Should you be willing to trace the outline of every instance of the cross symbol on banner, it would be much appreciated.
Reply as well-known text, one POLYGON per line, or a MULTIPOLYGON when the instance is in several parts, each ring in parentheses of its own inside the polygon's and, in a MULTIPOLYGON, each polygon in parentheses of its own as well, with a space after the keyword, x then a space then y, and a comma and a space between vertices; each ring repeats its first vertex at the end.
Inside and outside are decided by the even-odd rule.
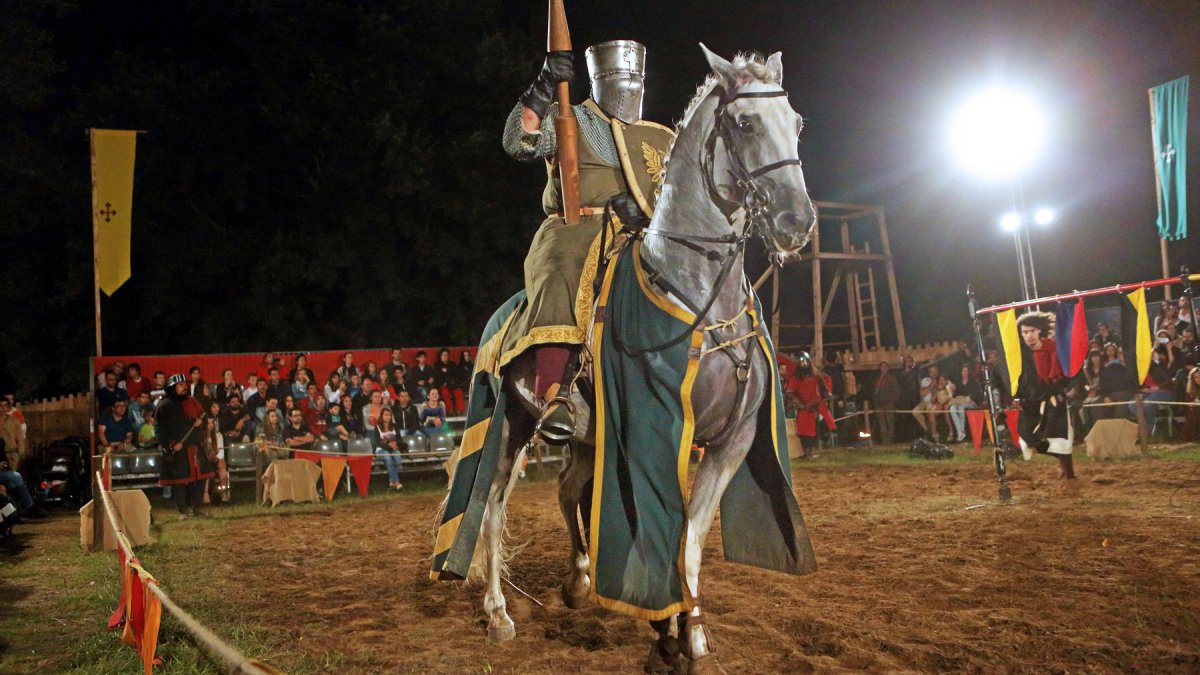
POLYGON ((111 217, 117 214, 116 210, 112 208, 111 203, 105 203, 105 209, 98 210, 98 215, 104 216, 105 222, 111 222, 111 217))
POLYGON ((1172 163, 1176 152, 1175 148, 1169 143, 1164 150, 1159 154, 1162 156, 1164 163, 1168 164, 1172 163))

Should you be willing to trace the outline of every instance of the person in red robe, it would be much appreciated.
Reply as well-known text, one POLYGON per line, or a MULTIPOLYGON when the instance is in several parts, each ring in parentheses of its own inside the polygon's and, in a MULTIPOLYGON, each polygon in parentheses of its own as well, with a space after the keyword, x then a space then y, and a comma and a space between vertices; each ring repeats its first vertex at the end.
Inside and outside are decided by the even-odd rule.
POLYGON ((801 441, 804 459, 811 459, 816 442, 818 423, 818 416, 823 419, 827 429, 831 431, 835 429, 835 422, 827 403, 832 397, 832 378, 813 367, 809 354, 802 352, 796 361, 795 367, 785 386, 785 397, 788 407, 796 410, 796 432, 801 441))

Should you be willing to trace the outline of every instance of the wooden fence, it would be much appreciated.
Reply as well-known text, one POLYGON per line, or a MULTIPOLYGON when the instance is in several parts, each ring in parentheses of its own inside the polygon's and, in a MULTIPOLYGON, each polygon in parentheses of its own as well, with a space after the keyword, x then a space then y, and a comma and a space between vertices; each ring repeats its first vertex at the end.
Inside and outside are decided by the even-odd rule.
POLYGON ((17 407, 23 412, 28 426, 27 437, 27 446, 32 448, 41 443, 47 443, 68 436, 87 436, 89 432, 91 412, 90 396, 87 392, 71 395, 19 403, 17 407))

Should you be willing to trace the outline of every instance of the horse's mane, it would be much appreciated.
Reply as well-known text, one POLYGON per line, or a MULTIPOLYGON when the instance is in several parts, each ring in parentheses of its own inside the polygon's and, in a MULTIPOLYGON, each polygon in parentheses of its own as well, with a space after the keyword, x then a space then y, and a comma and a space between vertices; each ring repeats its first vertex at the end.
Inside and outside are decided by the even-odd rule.
MULTIPOLYGON (((719 82, 719 76, 714 72, 710 72, 705 79, 698 87, 695 94, 688 104, 682 116, 675 124, 676 137, 673 141, 664 158, 664 169, 668 166, 675 142, 683 131, 700 105, 709 95, 719 82)), ((747 72, 758 81, 767 84, 779 85, 765 64, 765 59, 758 53, 737 53, 731 61, 732 65, 747 72)))

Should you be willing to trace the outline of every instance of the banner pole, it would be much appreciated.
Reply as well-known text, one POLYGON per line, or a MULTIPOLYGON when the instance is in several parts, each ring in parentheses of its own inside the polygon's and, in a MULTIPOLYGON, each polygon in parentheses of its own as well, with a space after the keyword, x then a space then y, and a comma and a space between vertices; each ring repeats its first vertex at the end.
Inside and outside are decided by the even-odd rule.
POLYGON ((93 260, 94 282, 94 313, 96 357, 102 356, 101 301, 99 262, 99 243, 98 210, 96 186, 96 173, 95 164, 96 160, 95 137, 95 129, 88 129, 89 138, 92 200, 92 209, 91 216, 93 228, 93 260))
MULTIPOLYGON (((1162 208, 1162 187, 1158 159, 1157 138, 1157 124, 1153 94, 1153 88, 1147 89, 1150 112, 1152 139, 1152 147, 1155 152, 1153 164, 1155 172, 1156 208, 1162 208)), ((1162 271, 1162 277, 1165 278, 1171 275, 1169 262, 1167 241, 1165 237, 1160 236, 1160 244, 1162 271)), ((1172 301, 1172 294, 1170 286, 1164 288, 1165 300, 1172 301)))

